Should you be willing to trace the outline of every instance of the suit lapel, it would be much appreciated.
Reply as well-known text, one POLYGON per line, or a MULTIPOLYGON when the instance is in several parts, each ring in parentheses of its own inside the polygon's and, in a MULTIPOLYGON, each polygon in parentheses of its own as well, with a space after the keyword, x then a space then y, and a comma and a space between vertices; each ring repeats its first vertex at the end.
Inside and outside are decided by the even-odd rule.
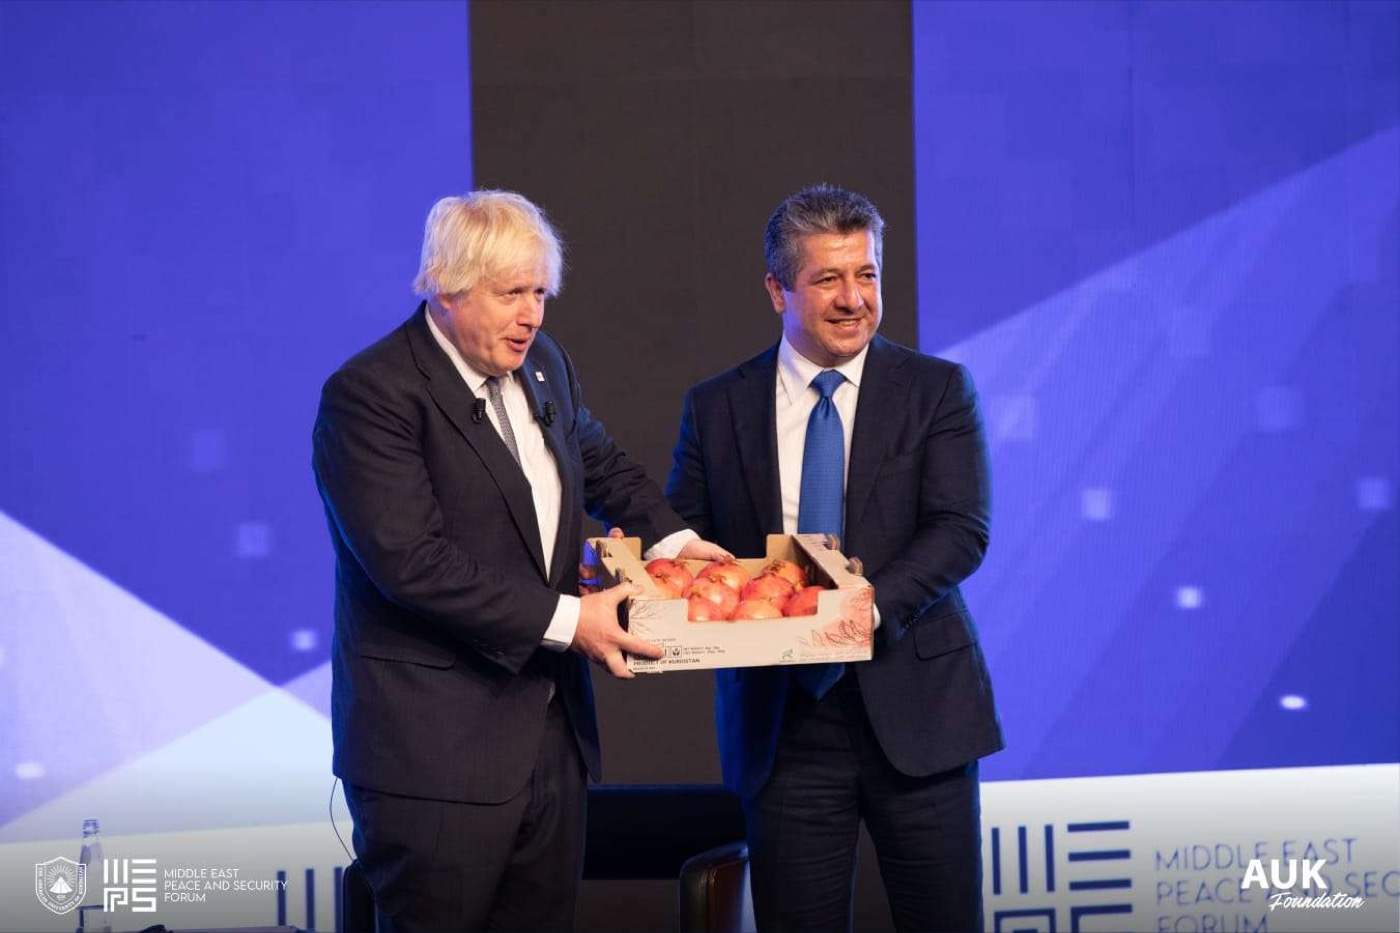
POLYGON ((739 367, 741 378, 730 385, 728 392, 735 437, 735 444, 756 514, 756 518, 763 533, 780 532, 782 528, 780 485, 775 420, 776 364, 777 347, 739 367))
MULTIPOLYGON (((483 462, 489 475, 504 497, 507 507, 543 578, 545 570, 537 516, 534 508, 530 485, 501 438, 488 420, 473 421, 473 410, 476 398, 428 330, 423 305, 406 325, 410 346, 419 368, 428 381, 427 390, 439 408, 483 462)), ((463 477, 462 482, 470 482, 469 477, 463 477)))
MULTIPOLYGON (((566 455, 565 433, 565 420, 559 413, 549 423, 539 422, 539 427, 556 462, 561 488, 561 503, 558 512, 558 524, 551 564, 550 585, 557 585, 568 562, 577 562, 578 555, 572 553, 573 545, 572 536, 565 533, 573 517, 566 505, 582 501, 582 491, 578 488, 579 478, 566 455)), ((527 357, 517 376, 527 398, 531 412, 543 412, 547 401, 559 409, 559 404, 555 399, 554 387, 547 381, 539 378, 546 370, 531 357, 527 357)))
POLYGON ((863 372, 856 412, 846 490, 846 529, 858 528, 874 488, 879 469, 897 439, 902 420, 894 416, 904 405, 907 396, 902 360, 887 341, 877 335, 872 341, 863 372))

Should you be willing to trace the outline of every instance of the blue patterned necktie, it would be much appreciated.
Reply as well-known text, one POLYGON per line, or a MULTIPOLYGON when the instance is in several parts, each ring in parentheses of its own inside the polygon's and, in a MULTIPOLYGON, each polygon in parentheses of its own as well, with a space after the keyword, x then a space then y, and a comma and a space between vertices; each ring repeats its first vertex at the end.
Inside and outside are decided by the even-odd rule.
MULTIPOLYGON (((810 384, 822 395, 810 414, 806 432, 801 479, 798 524, 798 533, 829 533, 840 537, 843 533, 845 447, 843 421, 831 397, 846 378, 836 370, 827 370, 818 374, 810 384)), ((844 671, 844 664, 807 664, 797 669, 797 682, 814 697, 821 698, 835 683, 844 671)))

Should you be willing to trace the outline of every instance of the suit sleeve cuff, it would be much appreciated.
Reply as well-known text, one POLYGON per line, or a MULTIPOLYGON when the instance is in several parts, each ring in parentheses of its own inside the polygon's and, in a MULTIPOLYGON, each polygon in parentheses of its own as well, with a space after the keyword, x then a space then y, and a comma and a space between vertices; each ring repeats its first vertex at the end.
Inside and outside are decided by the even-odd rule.
POLYGON ((648 561, 656 559, 675 559, 683 548, 692 541, 699 539, 699 535, 691 529, 683 529, 671 534, 659 541, 644 553, 643 558, 648 561))
POLYGON ((550 622, 542 638, 542 646, 553 651, 562 652, 568 649, 574 640, 579 620, 581 603, 578 597, 561 594, 550 622))

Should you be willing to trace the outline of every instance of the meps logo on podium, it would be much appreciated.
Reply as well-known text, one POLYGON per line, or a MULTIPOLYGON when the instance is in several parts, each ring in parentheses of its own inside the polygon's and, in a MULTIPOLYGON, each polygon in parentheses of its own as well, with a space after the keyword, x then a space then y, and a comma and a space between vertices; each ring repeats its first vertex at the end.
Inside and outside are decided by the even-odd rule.
POLYGON ((1392 764, 1339 767, 1121 776, 1026 782, 991 782, 984 787, 984 886, 988 928, 995 931, 1197 933, 1345 933, 1394 929, 1400 905, 1400 876, 1395 840, 1400 837, 1400 804, 1395 793, 1400 769, 1392 764))

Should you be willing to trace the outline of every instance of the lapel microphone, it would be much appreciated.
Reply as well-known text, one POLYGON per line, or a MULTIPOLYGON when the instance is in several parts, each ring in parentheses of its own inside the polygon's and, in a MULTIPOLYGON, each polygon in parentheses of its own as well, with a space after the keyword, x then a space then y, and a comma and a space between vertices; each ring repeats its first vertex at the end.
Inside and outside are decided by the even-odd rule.
POLYGON ((546 401, 542 412, 536 414, 536 418, 546 426, 552 426, 555 419, 556 411, 555 403, 552 401, 546 401))
POLYGON ((478 398, 474 402, 472 414, 472 420, 474 424, 479 424, 483 421, 486 411, 486 400, 478 398))

